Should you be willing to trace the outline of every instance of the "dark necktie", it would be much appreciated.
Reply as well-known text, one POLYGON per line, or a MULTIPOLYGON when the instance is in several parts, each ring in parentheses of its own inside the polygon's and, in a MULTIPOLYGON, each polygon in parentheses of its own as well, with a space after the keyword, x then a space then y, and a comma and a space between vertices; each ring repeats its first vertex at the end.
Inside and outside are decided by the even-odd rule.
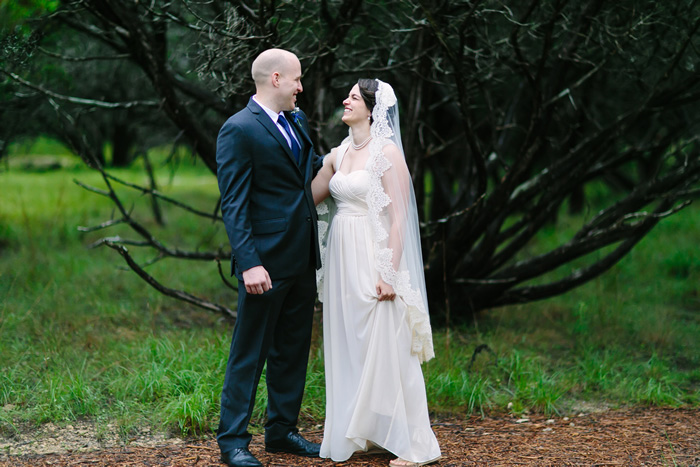
POLYGON ((278 122, 284 129, 289 136, 291 149, 297 163, 299 163, 299 158, 301 149, 294 136, 288 122, 284 116, 280 115, 278 118, 278 122))

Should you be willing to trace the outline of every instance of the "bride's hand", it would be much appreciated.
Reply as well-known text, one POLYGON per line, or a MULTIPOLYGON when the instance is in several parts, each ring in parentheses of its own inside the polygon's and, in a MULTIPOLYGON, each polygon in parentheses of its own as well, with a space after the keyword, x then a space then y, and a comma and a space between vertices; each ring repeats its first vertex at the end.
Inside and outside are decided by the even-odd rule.
POLYGON ((392 286, 388 284, 381 279, 380 278, 376 285, 376 289, 378 296, 378 301, 384 301, 388 300, 392 301, 395 299, 396 295, 392 286))

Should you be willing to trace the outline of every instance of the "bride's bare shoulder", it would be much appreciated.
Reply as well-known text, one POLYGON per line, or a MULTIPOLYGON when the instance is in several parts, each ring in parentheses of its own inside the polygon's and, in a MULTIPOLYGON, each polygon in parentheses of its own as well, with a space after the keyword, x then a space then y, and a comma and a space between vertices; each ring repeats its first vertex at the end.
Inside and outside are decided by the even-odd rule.
POLYGON ((331 149, 330 153, 325 156, 323 162, 324 166, 328 166, 328 165, 335 170, 335 164, 337 156, 337 147, 331 149))
POLYGON ((385 155, 389 156, 400 155, 400 152, 398 147, 392 142, 387 142, 382 148, 383 152, 384 151, 385 155))
POLYGON ((385 156, 392 164, 405 163, 404 157, 402 153, 398 147, 393 143, 387 143, 382 149, 385 156))
POLYGON ((338 149, 339 148, 336 147, 332 148, 329 154, 325 157, 324 162, 325 163, 331 162, 333 163, 335 162, 337 157, 338 149))

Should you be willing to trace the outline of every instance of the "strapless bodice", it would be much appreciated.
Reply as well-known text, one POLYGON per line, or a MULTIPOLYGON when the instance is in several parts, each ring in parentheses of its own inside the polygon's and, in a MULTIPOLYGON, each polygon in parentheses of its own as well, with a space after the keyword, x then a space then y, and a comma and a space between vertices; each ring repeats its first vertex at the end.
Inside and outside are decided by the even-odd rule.
POLYGON ((336 215, 344 215, 363 216, 368 214, 368 208, 366 199, 369 188, 369 173, 365 170, 356 170, 347 174, 337 171, 331 179, 329 186, 330 192, 337 206, 337 211, 336 215))

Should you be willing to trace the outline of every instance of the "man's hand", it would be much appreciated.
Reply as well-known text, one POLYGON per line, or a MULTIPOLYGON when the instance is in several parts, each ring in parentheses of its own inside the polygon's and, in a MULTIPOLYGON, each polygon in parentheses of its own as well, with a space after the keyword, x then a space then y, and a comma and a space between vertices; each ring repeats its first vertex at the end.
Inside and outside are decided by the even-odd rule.
POLYGON ((262 265, 259 265, 242 272, 242 275, 247 294, 261 294, 271 289, 272 285, 270 277, 267 271, 262 265))
POLYGON ((378 296, 378 301, 385 301, 387 300, 392 301, 395 299, 396 295, 394 291, 393 287, 388 284, 381 279, 380 279, 376 285, 376 289, 378 296))

